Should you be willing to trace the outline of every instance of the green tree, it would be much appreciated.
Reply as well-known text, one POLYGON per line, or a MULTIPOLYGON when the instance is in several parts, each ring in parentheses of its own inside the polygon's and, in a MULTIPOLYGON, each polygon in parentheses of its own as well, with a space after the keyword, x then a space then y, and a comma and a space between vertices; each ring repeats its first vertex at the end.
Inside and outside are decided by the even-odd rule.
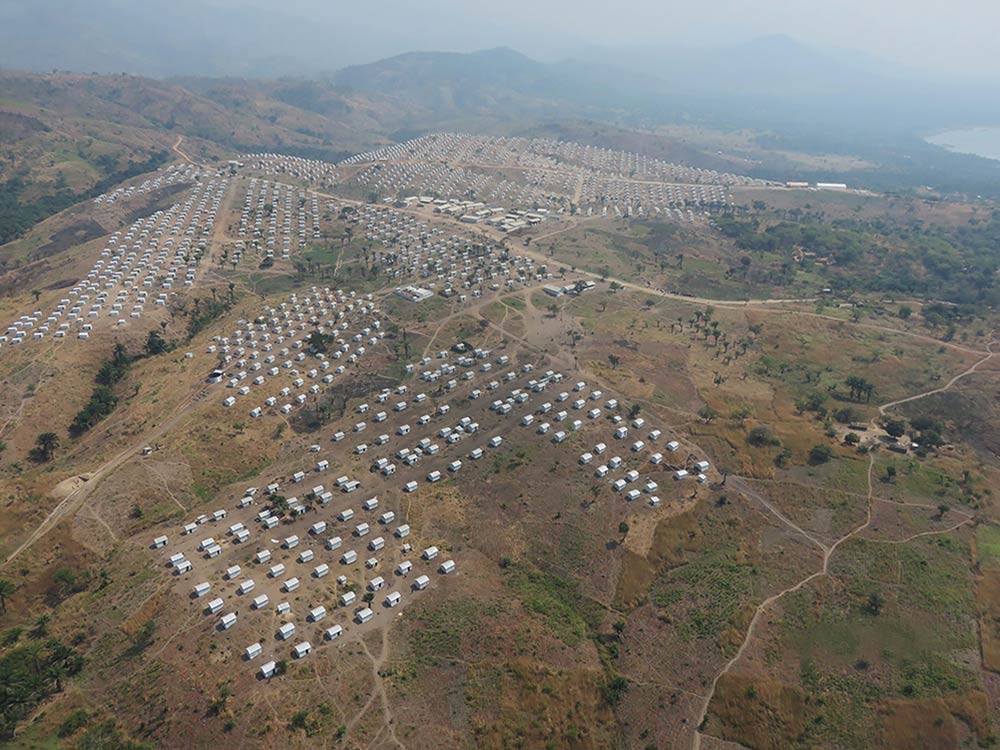
POLYGON ((63 596, 83 589, 81 578, 72 568, 64 566, 57 569, 53 576, 53 581, 58 584, 60 596, 63 596))
POLYGON ((48 632, 48 627, 51 621, 51 616, 47 614, 43 614, 36 618, 29 634, 33 638, 41 638, 46 636, 48 632))
POLYGON ((906 421, 899 419, 893 419, 886 422, 884 427, 887 433, 894 438, 902 437, 906 431, 906 421))
POLYGON ((16 644, 24 633, 24 629, 20 627, 14 627, 5 631, 2 638, 0 641, 0 645, 7 646, 12 646, 16 644))
POLYGON ((808 411, 813 412, 824 412, 824 404, 826 400, 826 395, 817 391, 813 391, 797 400, 795 404, 797 410, 801 413, 808 411))
POLYGON ((288 501, 286 497, 281 495, 272 495, 270 498, 273 512, 280 517, 285 515, 288 513, 289 507, 288 501))
POLYGON ((616 675, 603 686, 601 690, 602 696, 607 704, 612 707, 618 705, 623 698, 629 687, 629 681, 620 675, 616 675))
POLYGON ((748 404, 742 404, 733 408, 730 413, 730 418, 739 422, 742 423, 753 414, 753 408, 748 404))
POLYGON ((864 611, 871 616, 878 616, 881 612, 884 606, 884 601, 882 596, 878 592, 874 592, 869 595, 864 607, 864 611))
POLYGON ((14 583, 6 579, 0 579, 0 608, 5 614, 7 611, 7 599, 15 594, 16 588, 14 583))
POLYGON ((46 432, 41 434, 36 438, 35 447, 32 452, 33 457, 40 462, 46 462, 50 460, 54 452, 60 446, 60 440, 57 434, 53 432, 46 432))
POLYGON ((830 460, 833 452, 830 446, 823 444, 819 444, 814 446, 809 452, 809 463, 815 465, 824 464, 830 460))
POLYGON ((864 383, 866 382, 864 378, 855 375, 851 375, 846 378, 845 383, 848 387, 850 391, 850 398, 853 400, 859 400, 860 395, 863 391, 864 383))
POLYGON ((718 411, 707 405, 699 409, 698 415, 704 422, 709 423, 718 417, 718 411))
POLYGON ((752 428, 747 435, 747 442, 751 445, 758 447, 764 447, 778 444, 780 442, 768 427, 759 425, 752 428))
POLYGON ((857 414, 851 407, 844 407, 836 410, 833 414, 834 418, 839 422, 843 424, 849 424, 853 422, 857 419, 857 414))
POLYGON ((845 381, 850 390, 850 396, 852 400, 859 401, 863 395, 867 401, 869 401, 875 390, 874 385, 862 377, 855 375, 850 375, 845 381))
POLYGON ((145 353, 149 356, 155 356, 167 351, 169 347, 166 341, 159 332, 155 330, 151 330, 148 335, 144 348, 145 353))

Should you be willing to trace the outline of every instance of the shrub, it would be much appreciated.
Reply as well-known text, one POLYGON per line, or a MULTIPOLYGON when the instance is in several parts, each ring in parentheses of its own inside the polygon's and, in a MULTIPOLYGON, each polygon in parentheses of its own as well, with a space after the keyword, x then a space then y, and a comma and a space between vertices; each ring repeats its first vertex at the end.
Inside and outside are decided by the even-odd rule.
POLYGON ((602 696, 606 703, 611 706, 617 706, 623 698, 629 687, 629 683, 627 679, 619 675, 617 675, 607 682, 601 689, 602 696))
POLYGON ((809 453, 809 463, 813 465, 823 464, 829 461, 832 456, 833 452, 829 445, 822 444, 813 446, 809 453))
POLYGON ((857 420, 857 414, 854 409, 846 406, 835 411, 833 415, 837 421, 843 424, 848 424, 857 420))
POLYGON ((748 434, 746 439, 749 444, 758 447, 766 447, 780 444, 780 442, 770 429, 763 425, 759 425, 751 429, 748 434))
POLYGON ((885 423, 884 428, 889 435, 896 438, 902 437, 905 433, 906 429, 906 422, 899 419, 892 419, 885 423))
POLYGON ((88 724, 90 716, 86 710, 81 708, 75 711, 61 723, 57 731, 58 736, 61 738, 69 737, 88 724))

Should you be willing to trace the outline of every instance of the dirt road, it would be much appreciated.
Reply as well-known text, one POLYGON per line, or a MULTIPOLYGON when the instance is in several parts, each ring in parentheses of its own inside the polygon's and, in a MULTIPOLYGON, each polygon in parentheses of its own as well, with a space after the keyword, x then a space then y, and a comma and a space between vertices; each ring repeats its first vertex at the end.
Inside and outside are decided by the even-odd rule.
POLYGON ((179 157, 189 164, 197 166, 197 163, 185 152, 181 148, 184 138, 182 135, 178 135, 175 142, 171 148, 179 157))
POLYGON ((60 502, 31 534, 0 565, 0 569, 10 565, 20 555, 40 539, 65 518, 76 514, 101 482, 128 460, 140 452, 143 447, 151 443, 175 426, 180 419, 186 415, 188 408, 202 391, 204 387, 200 387, 172 411, 168 418, 129 447, 117 454, 90 473, 89 478, 60 502))

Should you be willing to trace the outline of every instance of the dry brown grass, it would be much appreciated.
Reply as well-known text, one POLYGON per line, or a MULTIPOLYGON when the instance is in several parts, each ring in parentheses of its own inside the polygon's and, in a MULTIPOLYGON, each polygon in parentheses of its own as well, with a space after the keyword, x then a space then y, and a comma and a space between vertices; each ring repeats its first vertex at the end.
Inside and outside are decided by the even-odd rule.
POLYGON ((976 582, 976 599, 980 612, 979 627, 983 666, 987 669, 1000 673, 1000 570, 983 570, 976 582))
POLYGON ((622 607, 629 608, 637 606, 646 594, 651 583, 659 571, 681 563, 689 551, 699 549, 703 540, 694 511, 688 510, 674 516, 662 519, 657 522, 648 550, 643 555, 627 548, 616 597, 622 607))
POLYGON ((807 708, 804 694, 799 688, 764 678, 738 674, 727 674, 720 679, 710 707, 705 728, 706 733, 719 736, 755 750, 782 750, 796 746, 807 725, 807 708))
POLYGON ((985 693, 976 691, 944 698, 931 698, 920 700, 894 700, 884 702, 880 711, 882 721, 880 745, 888 750, 951 750, 964 746, 974 738, 983 740, 989 731, 989 704, 985 693))
POLYGON ((478 747, 490 750, 502 750, 514 744, 526 748, 543 748, 555 746, 572 750, 594 750, 612 745, 615 732, 615 721, 612 713, 602 699, 599 691, 600 673, 590 670, 557 671, 519 659, 509 664, 500 678, 498 694, 494 698, 497 704, 496 716, 473 719, 473 733, 478 747))

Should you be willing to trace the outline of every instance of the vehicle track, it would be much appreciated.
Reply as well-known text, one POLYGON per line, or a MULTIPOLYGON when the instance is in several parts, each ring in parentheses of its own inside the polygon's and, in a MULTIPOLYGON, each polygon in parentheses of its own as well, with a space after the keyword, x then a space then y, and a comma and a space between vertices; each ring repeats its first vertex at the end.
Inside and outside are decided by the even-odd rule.
POLYGON ((187 408, 199 399, 206 389, 200 386, 197 391, 191 395, 175 408, 167 419, 135 443, 120 452, 97 468, 84 483, 64 498, 46 517, 42 522, 0 565, 0 569, 6 567, 65 518, 76 513, 103 479, 131 458, 147 444, 164 434, 177 424, 187 413, 187 408))
MULTIPOLYGON (((867 506, 866 520, 830 545, 824 545, 787 519, 757 493, 748 491, 742 478, 730 478, 731 483, 744 495, 760 502, 791 528, 818 545, 824 550, 821 568, 789 587, 770 596, 758 605, 750 622, 743 640, 736 653, 715 676, 705 697, 695 723, 694 733, 692 737, 692 750, 700 750, 702 737, 706 736, 701 729, 720 679, 731 671, 742 658, 750 644, 761 617, 770 606, 788 594, 793 593, 817 578, 828 575, 831 558, 840 545, 856 536, 871 524, 873 505, 875 501, 873 479, 875 458, 873 453, 869 453, 867 506)), ((988 354, 950 380, 943 386, 878 406, 880 416, 893 406, 910 402, 949 390, 960 380, 975 372, 980 366, 995 356, 990 343, 987 347, 988 354)), ((973 517, 969 516, 948 528, 918 533, 901 540, 871 540, 885 543, 902 544, 926 536, 949 533, 971 522, 973 517)))
POLYGON ((182 159, 189 164, 197 166, 199 165, 186 153, 180 147, 183 142, 184 138, 182 135, 178 135, 177 139, 171 148, 182 159))

